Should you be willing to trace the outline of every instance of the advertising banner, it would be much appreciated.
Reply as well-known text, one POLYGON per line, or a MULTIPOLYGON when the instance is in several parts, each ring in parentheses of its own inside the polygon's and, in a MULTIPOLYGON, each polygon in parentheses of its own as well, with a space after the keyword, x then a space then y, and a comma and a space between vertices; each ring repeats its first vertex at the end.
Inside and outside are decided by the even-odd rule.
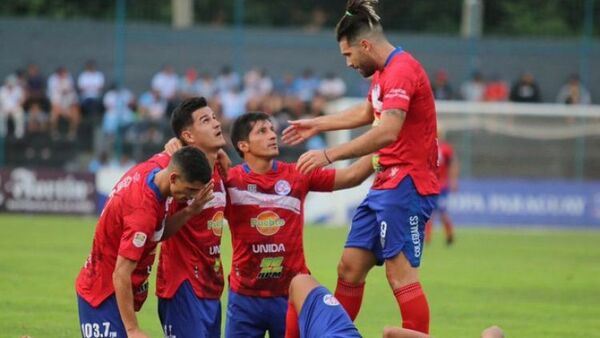
POLYGON ((37 213, 80 214, 93 214, 96 206, 95 179, 93 174, 83 173, 68 173, 61 171, 31 169, 19 167, 17 168, 0 170, 0 212, 37 213))

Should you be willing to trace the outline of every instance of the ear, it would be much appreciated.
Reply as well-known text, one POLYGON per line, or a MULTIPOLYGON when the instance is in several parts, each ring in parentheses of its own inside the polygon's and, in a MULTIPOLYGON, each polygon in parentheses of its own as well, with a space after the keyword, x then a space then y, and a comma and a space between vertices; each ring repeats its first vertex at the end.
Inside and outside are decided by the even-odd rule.
POLYGON ((185 129, 187 130, 182 131, 181 135, 181 139, 187 144, 189 145, 194 144, 194 139, 192 134, 189 130, 185 129))
POLYGON ((361 48, 366 51, 370 51, 372 46, 371 42, 365 39, 361 39, 359 43, 360 43, 361 48))
POLYGON ((237 144, 238 149, 243 153, 245 153, 249 151, 249 143, 246 141, 239 141, 237 144))
POLYGON ((169 182, 170 184, 174 184, 176 182, 178 175, 178 173, 174 171, 172 171, 169 175, 169 182))

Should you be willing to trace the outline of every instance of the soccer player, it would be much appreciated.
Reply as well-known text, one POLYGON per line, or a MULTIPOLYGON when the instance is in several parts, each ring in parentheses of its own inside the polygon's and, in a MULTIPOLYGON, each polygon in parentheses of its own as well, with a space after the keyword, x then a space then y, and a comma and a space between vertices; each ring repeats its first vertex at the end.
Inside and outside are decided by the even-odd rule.
POLYGON ((226 215, 232 235, 233 251, 232 266, 228 281, 230 286, 225 333, 225 337, 264 337, 267 330, 270 337, 283 337, 285 332, 288 287, 293 276, 299 273, 308 273, 303 250, 304 200, 309 191, 329 191, 356 186, 372 173, 369 157, 365 157, 347 168, 337 170, 320 168, 307 175, 298 172, 295 165, 274 160, 279 154, 277 136, 269 116, 263 113, 247 113, 234 120, 231 133, 232 143, 245 162, 229 170, 226 182, 228 204, 226 208, 226 215))
POLYGON ((335 294, 352 319, 356 318, 361 305, 366 277, 372 266, 385 264, 387 278, 399 305, 404 327, 426 333, 429 328, 429 307, 418 277, 418 269, 423 251, 423 229, 430 216, 439 190, 436 174, 437 159, 436 114, 433 95, 427 75, 418 61, 400 47, 396 47, 387 40, 374 7, 376 0, 349 0, 343 16, 337 24, 336 33, 339 46, 348 66, 357 70, 366 78, 372 77, 367 102, 338 114, 294 121, 284 132, 284 143, 297 144, 323 131, 355 128, 372 123, 373 127, 362 135, 346 143, 323 150, 308 151, 299 158, 297 165, 300 173, 306 173, 331 162, 374 153, 373 165, 377 173, 373 186, 353 217, 351 229, 338 268, 338 282, 335 294))
MULTIPOLYGON (((224 286, 224 280, 220 254, 221 235, 224 221, 225 191, 216 163, 220 150, 226 143, 221 130, 221 125, 203 97, 185 99, 172 113, 171 124, 174 133, 180 142, 202 150, 213 169, 212 179, 214 184, 213 199, 205 205, 203 210, 196 215, 182 214, 178 222, 186 223, 175 235, 162 243, 157 272, 157 289, 159 316, 166 337, 220 337, 221 327, 221 306, 220 299, 224 286)), ((173 214, 187 205, 173 200, 168 203, 169 208, 168 213, 173 214)))
MULTIPOLYGON (((299 315, 297 319, 299 326, 300 336, 304 338, 326 338, 341 337, 345 338, 362 337, 350 319, 347 313, 342 309, 338 300, 330 293, 328 289, 320 285, 311 275, 301 274, 295 276, 290 283, 289 296, 290 301, 299 315)), ((385 327, 383 334, 383 338, 427 338, 431 336, 417 331, 396 327, 385 327)), ((484 330, 481 334, 481 338, 504 338, 504 332, 497 326, 493 326, 484 330)))
POLYGON ((157 242, 165 238, 167 233, 174 233, 178 229, 164 226, 165 200, 169 195, 180 202, 195 198, 181 213, 195 214, 201 211, 205 203, 212 198, 211 169, 205 156, 200 150, 186 146, 175 153, 165 169, 161 169, 166 165, 164 155, 160 154, 130 169, 114 187, 97 223, 91 252, 77 278, 76 283, 80 323, 83 337, 135 338, 148 336, 139 328, 135 312, 139 311, 147 296, 148 288, 148 279, 154 259, 157 242))
MULTIPOLYGON (((456 159, 454 150, 451 144, 446 141, 444 132, 438 124, 439 156, 438 154, 439 165, 437 174, 440 187, 440 193, 438 197, 437 204, 433 214, 439 216, 444 228, 446 237, 446 244, 451 245, 454 241, 454 236, 453 225, 447 210, 448 196, 450 191, 456 191, 459 172, 459 164, 456 159)), ((431 241, 433 222, 433 217, 426 223, 425 234, 425 240, 427 244, 431 241)))

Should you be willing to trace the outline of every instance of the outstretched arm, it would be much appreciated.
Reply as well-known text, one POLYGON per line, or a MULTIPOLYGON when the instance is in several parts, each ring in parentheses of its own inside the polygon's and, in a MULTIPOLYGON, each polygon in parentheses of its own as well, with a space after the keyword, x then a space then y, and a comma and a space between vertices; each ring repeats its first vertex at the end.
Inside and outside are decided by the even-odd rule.
POLYGON ((340 190, 350 188, 356 186, 360 184, 368 177, 373 173, 372 159, 372 155, 366 155, 348 167, 339 169, 336 169, 334 185, 333 190, 340 190))
POLYGON ((306 173, 310 172, 316 168, 321 167, 336 161, 357 157, 373 153, 393 143, 398 137, 406 116, 405 112, 397 109, 382 111, 380 122, 378 126, 372 128, 368 131, 355 139, 340 145, 324 150, 313 150, 305 153, 297 160, 297 168, 302 173, 306 173))
POLYGON ((334 130, 351 129, 369 124, 373 121, 373 114, 372 107, 367 100, 366 102, 356 105, 348 109, 336 114, 321 116, 316 118, 295 120, 296 121, 289 121, 290 126, 283 131, 282 140, 285 144, 295 145, 300 144, 316 134, 326 131, 334 130))

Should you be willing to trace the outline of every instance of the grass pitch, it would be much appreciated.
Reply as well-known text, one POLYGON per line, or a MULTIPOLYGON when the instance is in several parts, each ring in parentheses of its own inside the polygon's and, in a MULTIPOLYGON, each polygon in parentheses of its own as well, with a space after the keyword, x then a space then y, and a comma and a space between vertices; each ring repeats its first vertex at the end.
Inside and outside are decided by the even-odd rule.
MULTIPOLYGON (((494 324, 502 326, 509 337, 600 337, 600 231, 523 229, 458 228, 456 245, 447 249, 438 231, 431 246, 425 248, 421 276, 431 309, 431 333, 436 337, 477 337, 484 327, 494 324)), ((0 218, 0 337, 17 337, 28 335, 34 338, 80 337, 74 288, 74 280, 90 249, 96 219, 92 218, 8 215, 2 214, 0 218)), ((380 337, 384 325, 400 325, 399 311, 387 284, 384 269, 376 267, 369 275, 362 309, 356 323, 365 338, 380 337)), ((306 227, 305 244, 309 266, 316 278, 332 290, 335 286, 336 267, 346 235, 346 228, 306 227)), ((138 318, 143 329, 153 337, 162 337, 156 309, 156 298, 150 295, 138 318)), ((223 236, 223 259, 227 272, 231 256, 230 236, 223 236)))

